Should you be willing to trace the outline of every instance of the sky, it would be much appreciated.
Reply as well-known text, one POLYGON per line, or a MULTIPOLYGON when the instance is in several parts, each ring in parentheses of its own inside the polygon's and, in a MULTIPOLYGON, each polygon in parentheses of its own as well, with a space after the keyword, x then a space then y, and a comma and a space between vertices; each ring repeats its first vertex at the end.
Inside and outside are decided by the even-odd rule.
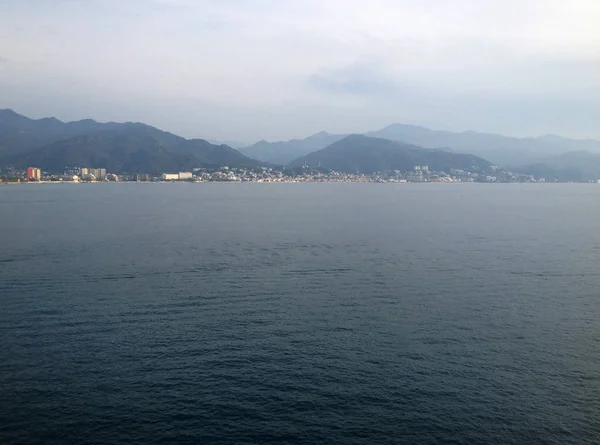
POLYGON ((54 116, 62 120, 141 121, 183 136, 249 143, 263 139, 275 141, 304 136, 323 130, 334 133, 365 132, 398 122, 454 131, 473 130, 519 136, 533 136, 551 133, 574 137, 600 137, 600 0, 587 0, 197 0, 0 0, 0 106, 35 118, 54 116))

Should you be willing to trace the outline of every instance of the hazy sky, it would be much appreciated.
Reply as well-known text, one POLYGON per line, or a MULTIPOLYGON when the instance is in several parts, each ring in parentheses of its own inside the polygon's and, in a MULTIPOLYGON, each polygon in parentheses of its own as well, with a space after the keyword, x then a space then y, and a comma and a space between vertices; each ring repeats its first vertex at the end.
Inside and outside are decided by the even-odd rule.
POLYGON ((0 0, 0 108, 10 108, 33 117, 55 116, 66 121, 90 117, 99 120, 142 121, 185 136, 248 141, 300 137, 322 130, 333 132, 362 132, 398 122, 424 125, 438 129, 491 131, 514 135, 559 134, 582 137, 600 137, 600 0, 72 0, 0 0))

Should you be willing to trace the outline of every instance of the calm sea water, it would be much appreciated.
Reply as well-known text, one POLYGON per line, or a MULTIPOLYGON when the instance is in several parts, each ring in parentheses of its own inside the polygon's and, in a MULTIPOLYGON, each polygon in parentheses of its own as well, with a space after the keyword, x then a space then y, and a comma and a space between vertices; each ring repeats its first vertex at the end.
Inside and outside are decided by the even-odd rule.
POLYGON ((0 443, 240 443, 591 444, 600 442, 600 185, 235 184, 97 184, 0 186, 0 443))

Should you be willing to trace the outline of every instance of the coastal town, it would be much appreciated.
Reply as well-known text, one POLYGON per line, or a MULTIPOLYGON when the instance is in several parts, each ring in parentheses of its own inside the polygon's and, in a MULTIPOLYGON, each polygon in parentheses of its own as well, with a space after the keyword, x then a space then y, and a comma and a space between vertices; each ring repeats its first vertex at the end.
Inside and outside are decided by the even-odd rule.
POLYGON ((0 183, 87 183, 110 182, 193 182, 197 183, 208 182, 320 182, 429 183, 545 183, 546 179, 502 170, 492 166, 492 174, 485 174, 456 169, 445 172, 431 170, 428 166, 414 166, 412 170, 402 171, 397 170, 368 174, 339 172, 317 168, 283 169, 263 167, 253 169, 221 167, 216 169, 194 169, 193 171, 164 173, 159 175, 146 173, 118 174, 108 172, 105 168, 89 167, 67 167, 62 174, 51 174, 34 167, 23 170, 8 168, 0 169, 0 183))

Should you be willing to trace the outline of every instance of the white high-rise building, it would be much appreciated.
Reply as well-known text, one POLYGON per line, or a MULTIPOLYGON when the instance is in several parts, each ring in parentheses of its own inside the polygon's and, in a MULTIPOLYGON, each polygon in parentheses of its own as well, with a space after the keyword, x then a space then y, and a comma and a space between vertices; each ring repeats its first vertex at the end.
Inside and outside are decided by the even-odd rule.
POLYGON ((81 177, 85 177, 89 175, 93 176, 96 180, 101 181, 105 180, 106 176, 106 169, 104 168, 82 168, 81 167, 80 172, 81 177))

